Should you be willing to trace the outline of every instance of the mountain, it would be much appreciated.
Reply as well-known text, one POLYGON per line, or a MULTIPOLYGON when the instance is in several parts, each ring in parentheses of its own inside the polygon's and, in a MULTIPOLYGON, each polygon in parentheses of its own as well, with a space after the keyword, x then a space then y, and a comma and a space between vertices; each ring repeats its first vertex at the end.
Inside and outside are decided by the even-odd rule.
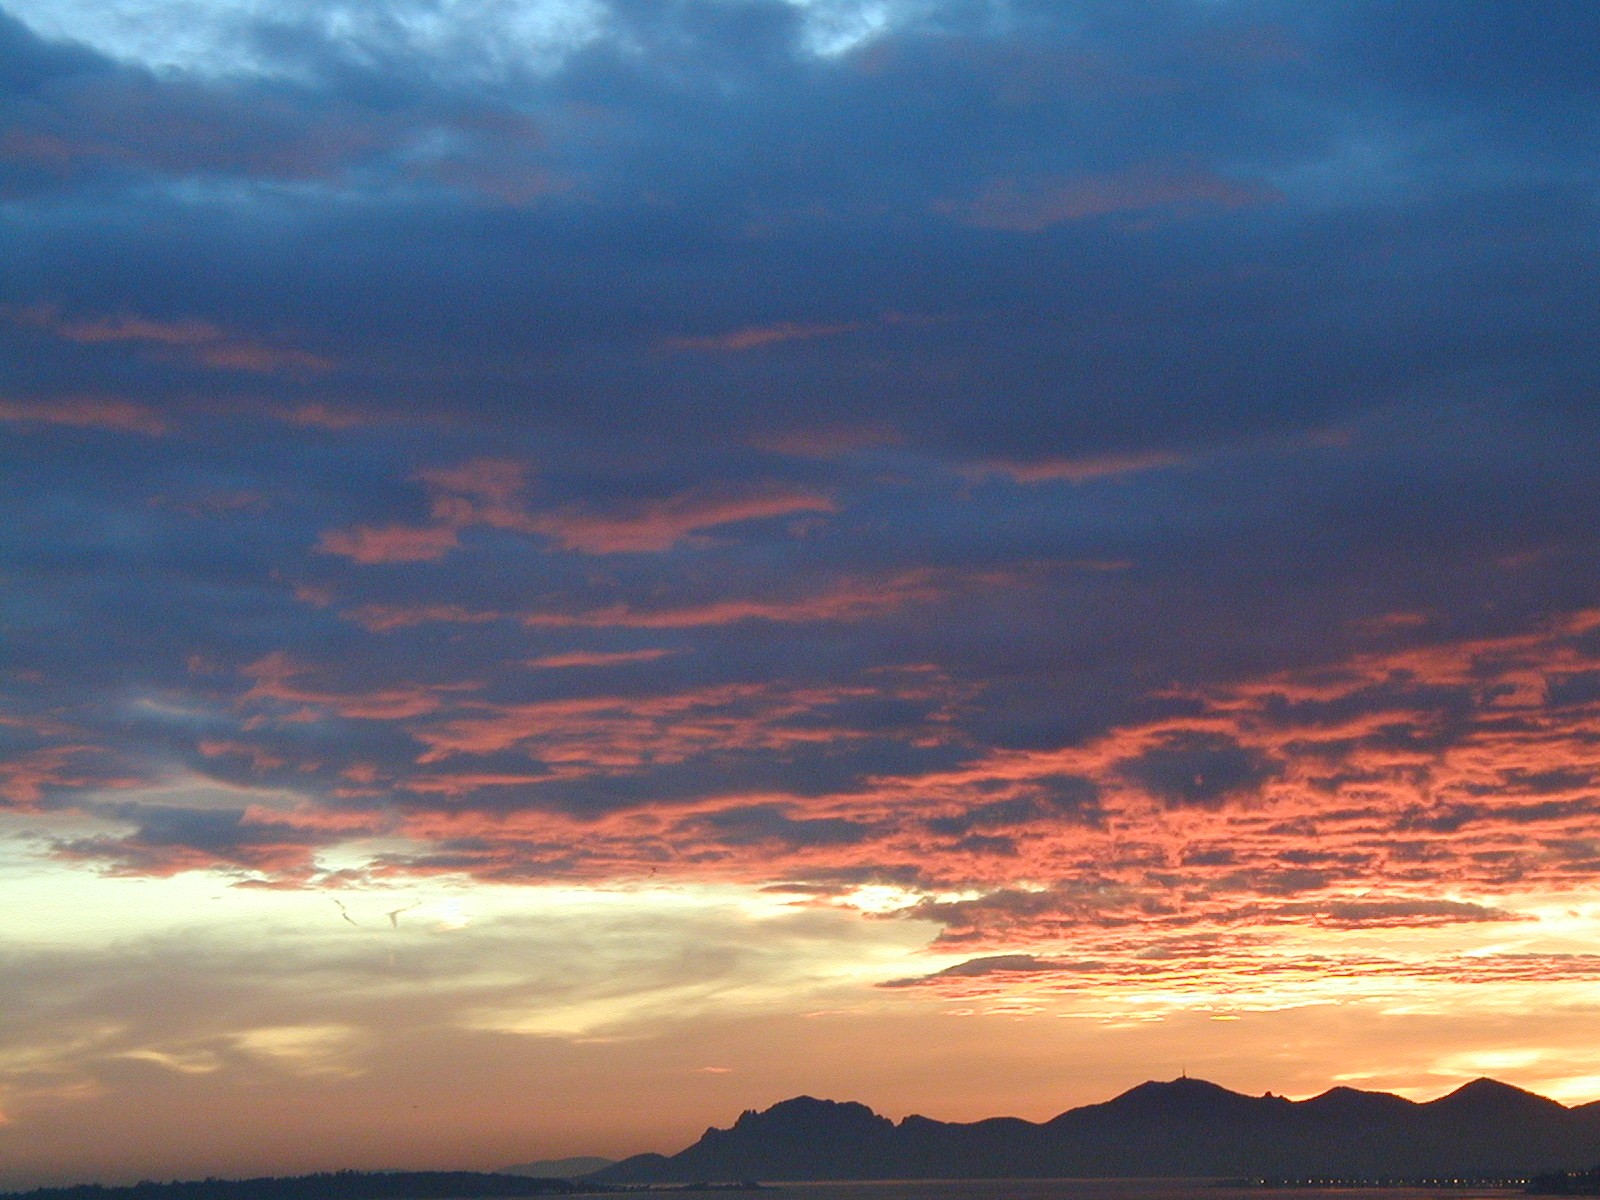
POLYGON ((572 1179, 591 1174, 611 1165, 615 1160, 599 1157, 581 1156, 549 1160, 542 1160, 512 1165, 502 1168, 502 1173, 537 1178, 572 1179))
POLYGON ((1478 1079, 1439 1099, 1422 1104, 1389 1094, 1338 1087, 1305 1101, 1239 1094, 1208 1081, 1187 1078, 1144 1083, 1106 1102, 1069 1110, 1043 1123, 1001 1117, 962 1125, 912 1115, 896 1124, 863 1105, 797 1096, 763 1111, 745 1111, 729 1129, 709 1128, 697 1143, 672 1156, 639 1155, 586 1177, 604 1183, 900 1178, 1117 1177, 1415 1178, 1582 1170, 1600 1162, 1600 1103, 1572 1108, 1494 1080, 1478 1079))

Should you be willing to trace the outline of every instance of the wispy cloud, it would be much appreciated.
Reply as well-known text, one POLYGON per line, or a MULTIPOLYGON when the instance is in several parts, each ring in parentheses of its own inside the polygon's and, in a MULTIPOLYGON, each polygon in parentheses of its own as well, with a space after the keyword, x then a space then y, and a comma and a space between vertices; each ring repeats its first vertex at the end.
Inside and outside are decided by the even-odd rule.
POLYGON ((158 436, 169 430, 168 420, 147 405, 121 399, 97 397, 53 397, 39 400, 18 400, 0 399, 0 421, 22 424, 52 425, 83 428, 94 428, 158 436))
POLYGON ((1077 484, 1097 480, 1135 475, 1184 463, 1187 457, 1174 451, 1142 451, 1123 454, 1113 454, 1076 458, 1059 457, 1034 460, 989 460, 972 469, 971 473, 978 475, 1003 475, 1019 483, 1030 484, 1059 481, 1077 484))
POLYGON ((858 331, 868 326, 866 322, 808 323, 784 321, 767 325, 751 326, 718 334, 666 338, 660 343, 663 349, 680 352, 736 353, 788 342, 831 338, 858 331))
POLYGON ((363 565, 438 561, 459 545, 456 528, 451 526, 414 526, 394 525, 379 527, 361 525, 341 530, 326 530, 319 537, 317 548, 322 553, 344 557, 363 565))
POLYGON ((5 309, 5 315, 17 325, 40 330, 70 342, 87 346, 128 344, 157 356, 177 358, 212 368, 271 374, 283 372, 323 372, 333 369, 334 363, 326 357, 290 346, 278 345, 227 330, 209 321, 194 319, 159 319, 133 314, 73 318, 50 306, 5 309))
POLYGON ((541 656, 527 661, 528 666, 535 669, 560 669, 578 667, 603 667, 655 661, 674 652, 666 649, 654 648, 629 651, 599 652, 577 651, 541 656))
POLYGON ((940 202, 939 210, 967 223, 980 227, 1022 233, 1037 233, 1063 223, 1116 213, 1140 213, 1155 210, 1182 211, 1208 207, 1236 208, 1280 201, 1282 196, 1269 186, 1226 178, 1204 170, 1174 170, 1151 166, 1114 173, 1063 179, 997 179, 987 184, 970 200, 940 202))
POLYGON ((837 511, 833 499, 817 491, 764 482, 703 487, 652 498, 630 498, 605 504, 569 503, 533 509, 525 499, 526 473, 520 462, 484 458, 449 468, 429 468, 419 475, 432 494, 433 524, 422 526, 357 527, 323 532, 318 548, 363 563, 419 561, 441 558, 459 544, 458 531, 479 527, 549 538, 564 550, 597 555, 664 551, 695 535, 705 535, 726 526, 793 515, 837 511))

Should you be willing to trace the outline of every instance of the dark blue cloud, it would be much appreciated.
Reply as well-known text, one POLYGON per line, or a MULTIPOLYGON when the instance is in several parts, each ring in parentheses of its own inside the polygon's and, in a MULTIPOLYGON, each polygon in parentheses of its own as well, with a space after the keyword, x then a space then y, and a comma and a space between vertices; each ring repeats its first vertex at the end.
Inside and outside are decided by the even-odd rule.
MULTIPOLYGON (((431 48, 370 24, 335 39, 315 13, 281 13, 244 31, 256 70, 162 71, 0 22, 0 252, 0 505, 11 710, 81 747, 82 770, 45 770, 64 796, 118 773, 153 779, 169 769, 305 791, 327 805, 427 810, 458 776, 462 810, 544 809, 591 818, 660 802, 850 794, 1015 752, 1081 747, 1123 725, 1200 716, 1205 687, 1340 660, 1372 646, 1380 617, 1391 646, 1513 635, 1593 601, 1597 491, 1586 450, 1596 439, 1593 15, 1585 4, 1437 6, 1170 3, 940 4, 836 53, 819 53, 817 18, 785 3, 616 4, 591 41, 520 65, 468 30, 431 48), (615 749, 603 722, 680 697, 743 689, 667 715, 602 770, 563 773, 561 754, 615 749), (611 705, 579 749, 546 730, 558 705, 611 705), (437 479, 489 459, 522 473, 494 498, 437 479), (454 725, 498 718, 527 730, 436 753, 454 725), (688 748, 669 739, 700 718, 729 724, 688 748)), ((1395 681, 1327 699, 1287 699, 1261 716, 1297 728, 1407 708, 1361 736, 1300 747, 1332 764, 1385 746, 1422 753, 1458 742, 1485 704, 1464 685, 1395 681)), ((1219 806, 1273 778, 1278 766, 1241 743, 1186 734, 1127 761, 1123 776, 1173 805, 1219 806)), ((945 838, 999 836, 1035 823, 1096 821, 1099 796, 1048 788, 942 808, 920 827, 945 838)), ((1576 669, 1549 676, 1552 704, 1588 704, 1593 682, 1576 669)))

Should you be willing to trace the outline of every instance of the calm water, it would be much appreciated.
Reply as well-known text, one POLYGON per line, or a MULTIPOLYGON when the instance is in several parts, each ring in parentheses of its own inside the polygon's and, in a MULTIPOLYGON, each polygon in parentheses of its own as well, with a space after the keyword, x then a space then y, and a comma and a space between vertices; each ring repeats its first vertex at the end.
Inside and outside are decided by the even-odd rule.
POLYGON ((1442 1190, 1403 1188, 1386 1189, 1248 1188, 1217 1187, 1176 1180, 1139 1180, 1027 1179, 1017 1180, 888 1181, 884 1182, 810 1182, 774 1185, 757 1193, 726 1193, 722 1200, 737 1200, 741 1197, 764 1197, 773 1200, 1364 1200, 1471 1200, 1476 1197, 1506 1200, 1517 1193, 1483 1187, 1442 1190))

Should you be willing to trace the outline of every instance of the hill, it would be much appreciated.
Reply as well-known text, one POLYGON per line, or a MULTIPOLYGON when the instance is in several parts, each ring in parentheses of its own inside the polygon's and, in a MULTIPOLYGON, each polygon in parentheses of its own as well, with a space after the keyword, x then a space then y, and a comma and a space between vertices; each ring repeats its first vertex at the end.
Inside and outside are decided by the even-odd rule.
POLYGON ((897 1124, 862 1105, 798 1096, 760 1112, 746 1110, 729 1129, 711 1128, 693 1145, 673 1156, 636 1155, 586 1177, 604 1183, 830 1179, 1080 1177, 1194 1177, 1400 1179, 1452 1176, 1505 1176, 1585 1169, 1600 1161, 1600 1104, 1572 1108, 1494 1080, 1478 1079, 1430 1103, 1341 1087, 1301 1102, 1271 1095, 1251 1097, 1196 1078, 1144 1083, 1109 1101, 1070 1110, 1042 1123, 1002 1117, 963 1125, 911 1115, 897 1124))

